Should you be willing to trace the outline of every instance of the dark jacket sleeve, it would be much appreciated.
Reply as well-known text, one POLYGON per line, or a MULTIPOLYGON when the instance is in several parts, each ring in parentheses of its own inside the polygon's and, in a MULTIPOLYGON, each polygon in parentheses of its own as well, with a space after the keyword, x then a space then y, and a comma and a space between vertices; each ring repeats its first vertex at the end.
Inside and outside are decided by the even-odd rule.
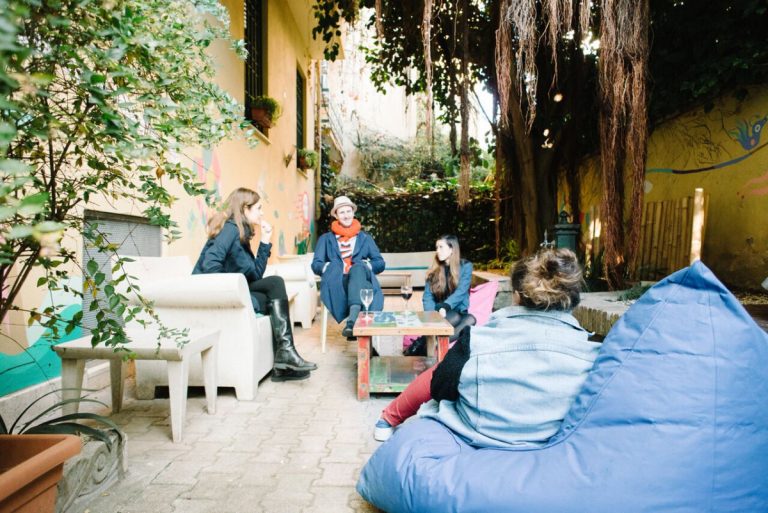
POLYGON ((256 278, 254 281, 262 279, 267 266, 267 262, 271 253, 272 244, 260 242, 257 251, 254 261, 255 267, 255 274, 256 278))
POLYGON ((374 274, 379 274, 385 270, 386 264, 373 238, 369 234, 368 238, 370 242, 369 247, 368 255, 367 257, 370 261, 371 269, 374 274))
POLYGON ((454 345, 447 353, 443 361, 438 364, 433 374, 430 389, 432 398, 437 401, 446 400, 456 401, 459 397, 459 383, 462 370, 469 358, 470 354, 470 327, 465 327, 461 332, 458 339, 454 345))
POLYGON ((422 297, 423 311, 436 311, 437 309, 435 299, 433 294, 431 290, 431 284, 429 280, 426 280, 422 297))
POLYGON ((327 253, 326 233, 318 239, 311 265, 311 268, 315 275, 321 276, 323 272, 323 267, 328 260, 327 253))

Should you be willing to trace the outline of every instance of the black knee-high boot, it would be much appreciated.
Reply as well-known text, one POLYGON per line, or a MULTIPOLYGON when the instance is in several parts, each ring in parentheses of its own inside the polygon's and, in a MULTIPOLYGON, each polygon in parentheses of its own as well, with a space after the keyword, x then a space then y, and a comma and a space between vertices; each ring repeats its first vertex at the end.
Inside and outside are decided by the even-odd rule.
POLYGON ((292 332, 292 324, 289 315, 289 301, 284 299, 270 300, 270 318, 273 334, 274 354, 274 368, 281 370, 289 369, 296 371, 309 371, 317 369, 317 365, 311 362, 305 361, 297 352, 295 348, 292 332))

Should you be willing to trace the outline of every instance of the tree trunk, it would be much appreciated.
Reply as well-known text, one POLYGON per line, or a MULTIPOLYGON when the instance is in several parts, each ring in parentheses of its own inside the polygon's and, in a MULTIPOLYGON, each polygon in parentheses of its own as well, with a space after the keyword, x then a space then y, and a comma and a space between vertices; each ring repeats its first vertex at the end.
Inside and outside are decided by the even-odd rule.
POLYGON ((530 135, 526 129, 526 120, 520 108, 520 99, 513 87, 510 91, 510 97, 508 103, 511 136, 514 142, 515 156, 520 178, 520 188, 516 191, 520 198, 522 210, 523 236, 520 241, 520 247, 523 254, 529 254, 535 252, 543 235, 542 222, 539 211, 535 158, 530 135))
POLYGON ((463 13, 462 54, 462 60, 461 69, 462 73, 461 94, 461 138, 460 161, 460 174, 458 194, 458 205, 460 209, 464 209, 469 203, 470 171, 469 126, 469 96, 468 92, 470 79, 468 72, 469 46, 469 0, 464 0, 462 9, 463 13))

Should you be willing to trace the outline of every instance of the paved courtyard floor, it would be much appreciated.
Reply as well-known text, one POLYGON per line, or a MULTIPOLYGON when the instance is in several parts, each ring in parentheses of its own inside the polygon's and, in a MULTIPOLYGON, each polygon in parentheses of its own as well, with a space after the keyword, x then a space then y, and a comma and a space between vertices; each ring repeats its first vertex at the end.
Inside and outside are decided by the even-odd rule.
POLYGON ((362 467, 379 444, 372 437, 374 423, 391 396, 378 396, 360 403, 356 397, 356 345, 340 336, 340 327, 330 320, 327 353, 320 350, 320 322, 319 315, 310 330, 294 329, 299 353, 319 366, 309 380, 273 384, 268 378, 261 383, 256 400, 247 402, 236 401, 233 389, 219 389, 216 415, 208 415, 204 410, 204 398, 201 393, 189 397, 182 444, 171 442, 168 399, 137 400, 132 390, 127 391, 122 412, 111 417, 127 434, 128 472, 125 478, 88 506, 88 513, 163 513, 328 512, 378 512, 359 496, 354 487, 362 467))

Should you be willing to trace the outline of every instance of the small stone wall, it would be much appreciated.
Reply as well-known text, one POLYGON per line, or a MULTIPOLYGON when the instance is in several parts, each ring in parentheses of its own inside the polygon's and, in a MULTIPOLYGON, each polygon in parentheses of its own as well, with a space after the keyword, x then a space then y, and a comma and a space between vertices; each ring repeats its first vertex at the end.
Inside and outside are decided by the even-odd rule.
POLYGON ((484 271, 474 271, 472 278, 472 286, 491 281, 497 281, 499 285, 493 308, 494 311, 512 304, 512 293, 511 280, 509 276, 492 272, 484 271))
POLYGON ((573 315, 584 328, 599 335, 605 336, 614 324, 629 307, 634 302, 626 302, 618 299, 619 292, 597 292, 593 293, 582 293, 580 305, 572 312, 573 315))

